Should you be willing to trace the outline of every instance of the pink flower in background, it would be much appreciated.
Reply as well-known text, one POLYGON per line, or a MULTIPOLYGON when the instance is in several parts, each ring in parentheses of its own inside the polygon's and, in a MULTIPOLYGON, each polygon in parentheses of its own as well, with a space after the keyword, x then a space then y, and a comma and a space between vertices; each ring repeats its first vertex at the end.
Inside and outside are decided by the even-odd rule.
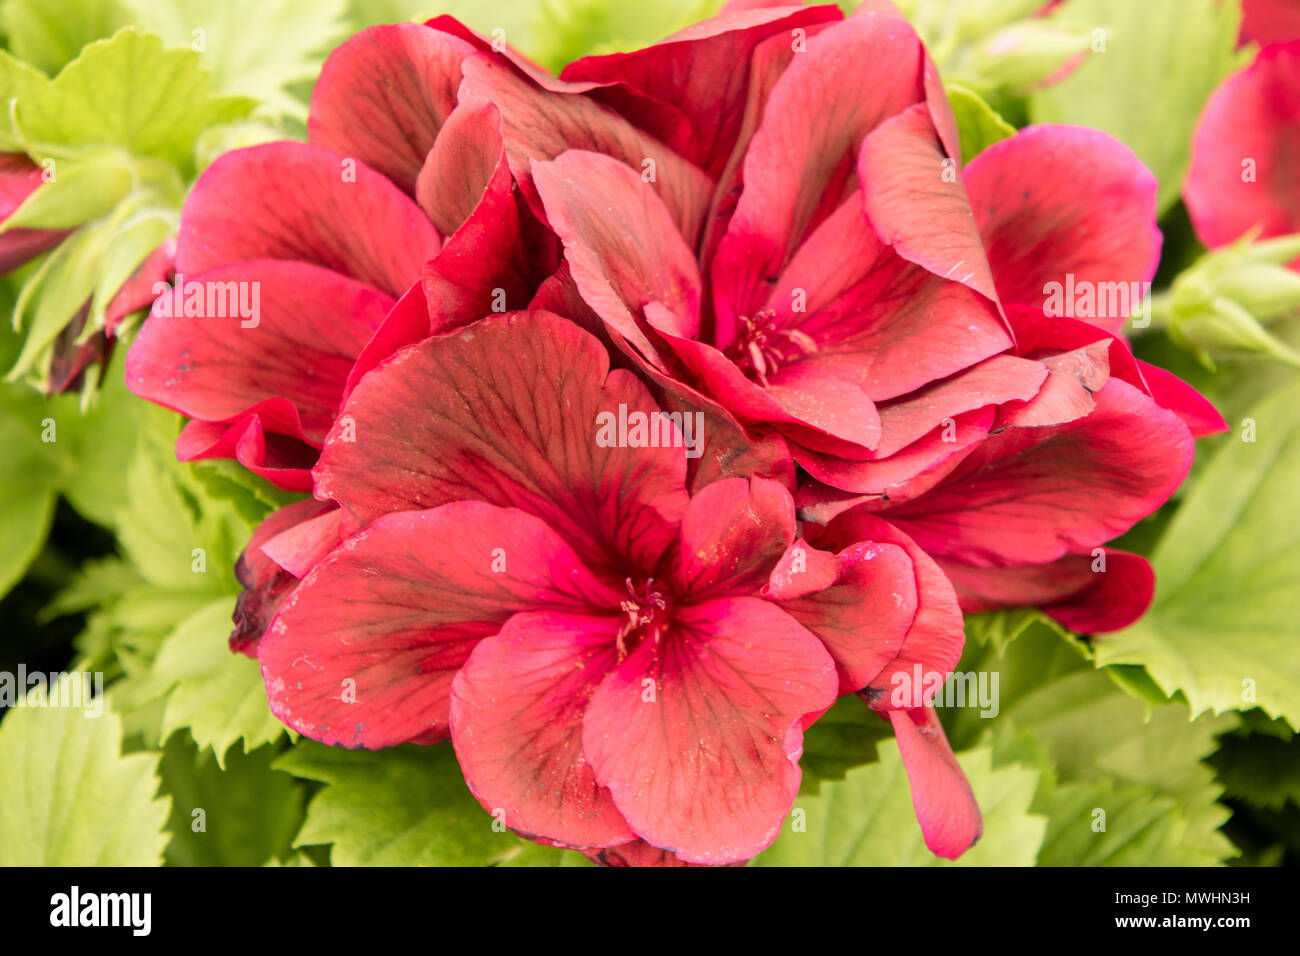
POLYGON ((1300 39, 1264 48, 1250 65, 1228 77, 1212 94, 1199 120, 1193 140, 1191 165, 1184 186, 1184 197, 1197 236, 1207 247, 1216 248, 1233 241, 1252 228, 1259 228, 1261 239, 1300 231, 1300 181, 1295 172, 1300 151, 1300 55, 1300 39))

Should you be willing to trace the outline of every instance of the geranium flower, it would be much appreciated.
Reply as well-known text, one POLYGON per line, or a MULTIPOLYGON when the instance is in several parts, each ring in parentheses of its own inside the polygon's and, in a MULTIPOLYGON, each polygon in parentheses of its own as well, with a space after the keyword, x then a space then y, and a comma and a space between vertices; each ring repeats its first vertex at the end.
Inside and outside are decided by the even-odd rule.
POLYGON ((746 859, 774 840, 798 790, 802 731, 842 693, 862 690, 895 723, 929 846, 954 857, 979 835, 979 811, 928 707, 892 711, 886 690, 895 669, 949 672, 960 654, 963 631, 954 593, 933 561, 904 534, 868 514, 852 516, 824 530, 816 547, 800 539, 790 490, 781 478, 723 470, 737 461, 732 443, 701 456, 692 477, 680 441, 653 447, 604 447, 597 435, 602 413, 657 417, 660 411, 634 374, 610 367, 606 349, 573 322, 539 311, 490 318, 406 349, 362 380, 344 406, 357 441, 332 430, 315 471, 317 494, 340 504, 346 525, 362 528, 312 568, 281 608, 257 650, 273 711, 289 726, 321 742, 374 748, 451 738, 468 783, 482 804, 516 831, 546 842, 595 850, 643 842, 691 863, 727 863, 746 859))
POLYGON ((1201 115, 1193 138, 1191 163, 1184 187, 1184 198, 1198 238, 1210 249, 1226 245, 1256 227, 1262 239, 1300 231, 1300 188, 1295 173, 1295 157, 1300 149, 1300 101, 1295 91, 1300 88, 1300 39, 1264 48, 1250 65, 1230 75, 1212 94, 1201 115))

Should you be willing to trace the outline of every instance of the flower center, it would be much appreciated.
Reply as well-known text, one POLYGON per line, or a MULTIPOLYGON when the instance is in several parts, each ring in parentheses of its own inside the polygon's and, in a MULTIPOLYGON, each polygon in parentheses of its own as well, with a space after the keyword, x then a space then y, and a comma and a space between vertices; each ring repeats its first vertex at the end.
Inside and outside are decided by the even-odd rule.
POLYGON ((751 316, 741 316, 737 341, 729 350, 729 355, 740 368, 765 387, 769 384, 768 377, 775 374, 783 366, 817 350, 816 342, 808 335, 798 329, 780 329, 775 326, 776 313, 770 309, 763 309, 751 316))
POLYGON ((620 608, 625 616, 617 636, 617 642, 620 662, 631 649, 649 635, 657 642, 666 624, 668 603, 663 590, 657 589, 653 578, 647 579, 639 592, 633 580, 628 578, 624 580, 630 598, 620 603, 620 608))

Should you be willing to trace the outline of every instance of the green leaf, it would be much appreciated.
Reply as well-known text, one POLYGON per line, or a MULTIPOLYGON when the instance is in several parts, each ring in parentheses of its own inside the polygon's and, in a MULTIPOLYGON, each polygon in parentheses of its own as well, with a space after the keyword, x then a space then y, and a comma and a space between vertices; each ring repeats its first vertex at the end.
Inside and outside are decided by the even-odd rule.
POLYGON ((1284 740, 1275 736, 1230 734, 1223 737, 1219 749, 1208 758, 1228 796, 1258 806, 1280 811, 1288 801, 1300 806, 1300 736, 1284 740))
POLYGON ((1153 788, 1100 781, 1069 784, 1056 789, 1049 800, 1034 804, 1050 813, 1048 830, 1037 862, 1041 866, 1204 866, 1217 862, 1217 858, 1207 858, 1184 843, 1190 824, 1174 799, 1159 795, 1153 788))
MULTIPOLYGON (((1200 761, 1217 747, 1216 738, 1238 725, 1236 715, 1193 719, 1185 704, 1175 701, 1159 706, 1130 696, 1103 672, 1095 669, 1078 645, 1035 623, 999 654, 989 644, 965 658, 958 668, 998 673, 999 714, 992 720, 981 719, 973 707, 944 713, 949 736, 956 747, 993 744, 997 763, 1017 762, 1044 771, 1044 783, 1032 808, 1049 816, 1057 827, 1059 813, 1073 813, 1069 790, 1058 804, 1055 785, 1081 784, 1138 789, 1147 795, 1142 807, 1156 805, 1178 818, 1167 832, 1177 834, 1176 841, 1152 844, 1166 854, 1146 861, 1152 864, 1181 865, 1193 858, 1201 865, 1210 865, 1234 854, 1234 849, 1219 830, 1229 813, 1218 801, 1222 788, 1214 783, 1212 770, 1200 761)), ((1125 789, 1124 800, 1138 798, 1125 789)))
POLYGON ((193 168, 194 141, 205 128, 243 116, 256 104, 246 98, 212 95, 210 75, 199 65, 199 56, 188 48, 165 50, 159 37, 124 28, 111 38, 91 44, 45 87, 24 99, 18 112, 21 129, 42 154, 52 147, 119 146, 138 156, 162 159, 186 173, 193 168))
POLYGON ((356 31, 372 25, 410 21, 424 21, 440 15, 452 15, 469 27, 489 36, 496 30, 502 30, 504 42, 533 57, 538 36, 537 26, 541 16, 541 3, 536 0, 497 0, 489 5, 477 0, 348 0, 348 18, 356 31))
POLYGON ((6 377, 9 382, 39 368, 38 377, 44 375, 52 345, 64 328, 90 299, 95 287, 100 260, 108 248, 113 230, 112 222, 102 221, 78 230, 57 246, 45 259, 24 285, 14 309, 14 328, 26 330, 26 338, 18 358, 6 377))
POLYGON ((427 747, 408 745, 371 753, 330 747, 302 740, 276 761, 275 766, 292 774, 328 784, 308 805, 306 820, 295 842, 297 846, 332 844, 331 863, 340 866, 486 865, 517 850, 517 839, 507 831, 493 829, 494 821, 468 792, 450 744, 427 747))
POLYGON ((35 189, 0 226, 0 234, 12 228, 63 229, 75 227, 105 214, 126 196, 132 185, 131 171, 123 164, 120 156, 109 155, 97 158, 65 163, 54 179, 35 189))
POLYGON ((176 415, 146 406, 147 415, 138 446, 127 470, 127 504, 114 517, 121 550, 152 584, 181 591, 231 595, 241 590, 233 575, 233 565, 248 536, 248 529, 227 503, 206 497, 190 466, 175 461, 173 443, 176 427, 176 415))
POLYGON ((188 728, 199 747, 210 747, 221 767, 231 746, 240 742, 246 753, 280 738, 286 729, 270 711, 258 662, 230 650, 228 645, 234 598, 223 598, 211 603, 181 623, 164 641, 149 677, 152 687, 172 687, 163 714, 161 731, 165 739, 178 729, 188 728))
POLYGON ((269 513, 295 501, 302 500, 304 495, 283 491, 233 461, 215 459, 192 463, 193 474, 206 493, 214 499, 228 502, 250 529, 259 524, 269 513))
POLYGON ((1294 514, 1295 491, 1300 484, 1300 382, 1266 397, 1246 415, 1257 441, 1242 441, 1245 431, 1229 436, 1194 483, 1152 556, 1158 591, 1150 612, 1130 629, 1093 639, 1100 664, 1142 664, 1165 692, 1183 691, 1194 713, 1261 707, 1271 715, 1285 717, 1293 726, 1300 725, 1300 656, 1294 652, 1300 637, 1300 534, 1294 514))
POLYGON ((6 50, 0 50, 0 152, 23 152, 22 143, 13 126, 10 115, 10 105, 14 99, 23 99, 48 84, 48 78, 38 70, 16 58, 6 50))
POLYGON ((956 119, 961 143, 963 164, 967 163, 990 145, 1015 134, 1015 128, 1007 122, 974 91, 955 83, 945 84, 945 89, 956 119))
POLYGON ((957 755, 980 806, 984 822, 983 837, 956 862, 940 859, 928 851, 914 813, 908 780, 896 747, 891 742, 880 745, 878 762, 849 771, 843 781, 822 781, 817 795, 801 793, 775 844, 755 857, 752 866, 1032 866, 1046 828, 1046 820, 1028 809, 1039 784, 1039 772, 1012 765, 993 769, 991 751, 986 748, 957 755))
POLYGON ((869 709, 856 695, 846 695, 840 699, 805 732, 803 754, 799 762, 805 773, 805 786, 815 792, 823 779, 843 779, 846 772, 852 768, 873 762, 877 759, 877 743, 892 739, 892 726, 869 709))
POLYGON ((515 867, 593 867, 597 865, 589 861, 577 851, 545 846, 521 839, 518 846, 499 862, 498 866, 515 867))
POLYGON ((107 310, 115 296, 150 254, 177 230, 172 216, 158 212, 136 215, 120 229, 100 263, 99 275, 91 305, 90 324, 97 328, 103 327, 107 310))
POLYGON ((991 644, 994 651, 1001 654, 1009 643, 1032 626, 1060 630, 1057 625, 1035 608, 1017 608, 965 616, 964 624, 968 639, 980 645, 991 644))
POLYGON ((6 593, 22 576, 40 551, 48 534, 55 502, 52 479, 60 473, 62 450, 55 445, 41 442, 43 423, 47 413, 33 394, 16 386, 2 386, 0 392, 0 445, 5 451, 0 457, 0 596, 6 593))
POLYGON ((54 510, 56 495, 48 489, 36 484, 5 483, 0 489, 0 596, 6 594, 22 577, 41 550, 48 535, 54 510))
POLYGON ((134 15, 137 26, 160 34, 166 44, 199 50, 199 62, 211 72, 214 89, 223 93, 240 94, 260 101, 266 113, 288 115, 306 120, 306 103, 287 92, 291 84, 316 78, 327 51, 344 37, 344 0, 123 0, 134 15))
POLYGON ((56 4, 45 0, 4 0, 0 13, 0 23, 9 39, 9 47, 17 57, 52 75, 70 61, 90 42, 109 36, 129 21, 116 0, 60 0, 56 4))
POLYGON ((247 754, 235 749, 226 755, 224 771, 209 750, 198 750, 186 734, 177 732, 167 741, 161 766, 164 791, 172 797, 172 810, 168 828, 172 836, 165 855, 168 864, 186 866, 260 866, 268 862, 292 859, 291 843, 303 817, 304 787, 288 773, 270 767, 277 754, 272 746, 261 747, 247 754))
POLYGON ((661 0, 655 3, 612 4, 605 0, 552 0, 541 5, 534 52, 542 64, 557 71, 566 64, 584 56, 636 49, 650 44, 714 14, 722 5, 721 0, 661 0))
POLYGON ((92 522, 111 528, 128 500, 128 475, 139 435, 152 422, 156 428, 175 421, 173 415, 142 401, 127 391, 124 376, 125 349, 118 348, 109 362, 95 406, 83 412, 79 406, 79 397, 73 394, 58 396, 50 400, 49 415, 57 421, 58 445, 67 463, 59 489, 79 513, 92 522))
POLYGON ((1209 0, 1072 0, 1052 17, 1105 28, 1105 52, 1091 52, 1081 66, 1062 82, 1037 92, 1029 102, 1033 122, 1076 124, 1104 129, 1128 145, 1153 170, 1159 182, 1159 210, 1162 214, 1178 200, 1189 159, 1192 132, 1211 90, 1239 63, 1236 45, 1241 14, 1239 4, 1209 0))
MULTIPOLYGON (((7 782, 5 798, 0 804, 0 866, 150 866, 159 864, 167 841, 162 829, 168 815, 168 800, 156 798, 158 755, 141 753, 121 756, 121 720, 101 697, 103 712, 96 718, 94 708, 34 706, 39 697, 29 694, 26 706, 11 710, 0 724, 0 778, 7 782)), ((71 677, 64 677, 50 692, 49 701, 69 699, 71 677)))

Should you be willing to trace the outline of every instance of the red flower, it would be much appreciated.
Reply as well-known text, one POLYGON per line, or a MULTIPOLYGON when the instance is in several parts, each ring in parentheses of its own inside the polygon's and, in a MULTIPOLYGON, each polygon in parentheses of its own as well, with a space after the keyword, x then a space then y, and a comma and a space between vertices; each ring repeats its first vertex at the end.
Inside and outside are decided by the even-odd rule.
POLYGON ((1300 53, 1300 39, 1264 48, 1250 65, 1228 77, 1212 94, 1198 122, 1192 145, 1192 160, 1184 187, 1184 198, 1198 237, 1207 247, 1216 248, 1235 240, 1251 228, 1260 228, 1262 239, 1300 231, 1300 183, 1296 178, 1295 157, 1300 154, 1300 53))
POLYGON ((930 705, 890 694, 896 674, 951 672, 963 647, 961 612, 1033 604, 1084 632, 1122 627, 1143 613, 1152 591, 1145 560, 1101 547, 1160 506, 1188 472, 1194 435, 1223 427, 1217 413, 1179 379, 1136 360, 1118 334, 1122 314, 1045 315, 1050 282, 1143 285, 1159 259, 1154 180, 1130 152, 1099 132, 1031 127, 961 169, 954 123, 936 73, 910 26, 873 1, 845 21, 834 7, 764 8, 745 3, 645 50, 577 61, 558 80, 447 20, 366 31, 333 54, 312 98, 311 145, 275 144, 224 156, 202 177, 183 214, 178 271, 203 282, 259 281, 265 313, 250 327, 233 318, 152 315, 129 361, 132 388, 192 416, 178 448, 183 457, 233 456, 283 487, 316 494, 269 517, 237 568, 244 586, 231 646, 259 658, 273 711, 290 727, 323 742, 374 748, 451 738, 472 791, 514 830, 612 864, 741 862, 774 839, 798 789, 802 732, 841 694, 856 693, 894 726, 928 846, 956 857, 980 834, 980 814, 930 705), (1101 200, 1079 202, 1078 181, 1100 189, 1101 200))
MULTIPOLYGON (((536 312, 494 318, 406 349, 361 382, 344 409, 357 426, 355 443, 332 431, 316 470, 316 492, 341 504, 345 523, 363 528, 314 567, 285 603, 258 649, 272 708, 289 726, 319 741, 372 748, 451 737, 470 786, 486 809, 504 812, 507 826, 537 839, 582 848, 617 848, 639 838, 688 862, 724 863, 747 859, 775 838, 798 790, 802 731, 843 692, 860 690, 883 712, 894 670, 950 671, 961 653, 961 621, 954 594, 936 565, 904 533, 866 514, 830 526, 814 546, 799 539, 791 492, 777 479, 723 472, 712 448, 689 477, 683 447, 604 447, 597 436, 602 414, 659 415, 644 385, 625 370, 608 371, 608 356, 595 338, 558 316, 536 312)), ((932 717, 921 708, 892 714, 909 771, 918 774, 917 805, 932 850, 955 857, 979 834, 978 811, 932 717)))

